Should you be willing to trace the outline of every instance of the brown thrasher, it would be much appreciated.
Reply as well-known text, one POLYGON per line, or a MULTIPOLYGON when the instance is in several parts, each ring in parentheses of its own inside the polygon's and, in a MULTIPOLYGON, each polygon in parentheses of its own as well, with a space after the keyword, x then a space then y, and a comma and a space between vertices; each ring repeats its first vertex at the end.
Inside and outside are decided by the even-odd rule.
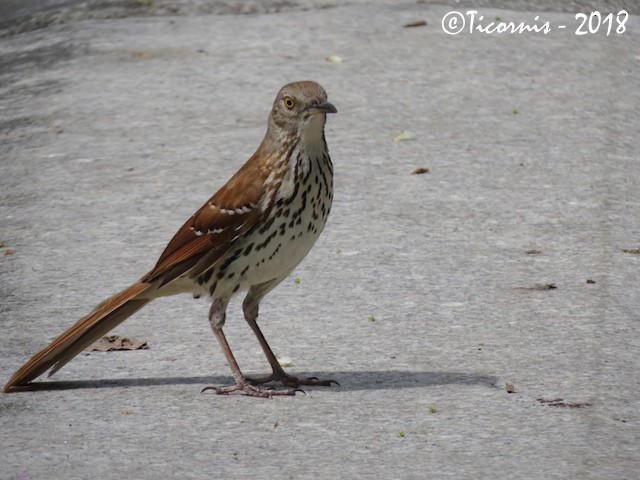
POLYGON ((15 391, 51 368, 50 377, 86 347, 115 327, 156 297, 192 292, 195 297, 208 294, 212 302, 208 319, 233 373, 235 384, 227 387, 205 387, 223 395, 236 391, 253 396, 294 395, 301 385, 330 385, 333 381, 314 378, 299 379, 284 372, 257 324, 259 304, 263 297, 289 275, 311 249, 323 229, 331 207, 333 191, 333 170, 324 135, 326 114, 337 112, 320 85, 310 80, 285 85, 278 93, 269 116, 266 134, 258 149, 231 179, 180 228, 163 252, 154 268, 131 286, 101 303, 18 369, 4 387, 5 392, 15 391), (259 342, 273 371, 267 378, 248 380, 241 372, 223 332, 228 302, 238 291, 249 290, 243 302, 244 316, 259 342), (287 389, 277 390, 258 386, 271 381, 280 381, 287 389))

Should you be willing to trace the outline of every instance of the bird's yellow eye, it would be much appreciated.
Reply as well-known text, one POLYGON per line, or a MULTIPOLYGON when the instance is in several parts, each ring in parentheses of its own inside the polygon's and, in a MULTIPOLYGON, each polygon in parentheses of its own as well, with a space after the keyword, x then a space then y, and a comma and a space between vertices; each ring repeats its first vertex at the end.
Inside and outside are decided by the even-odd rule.
POLYGON ((287 109, 291 109, 295 106, 295 102, 291 97, 287 96, 283 99, 284 104, 287 109))

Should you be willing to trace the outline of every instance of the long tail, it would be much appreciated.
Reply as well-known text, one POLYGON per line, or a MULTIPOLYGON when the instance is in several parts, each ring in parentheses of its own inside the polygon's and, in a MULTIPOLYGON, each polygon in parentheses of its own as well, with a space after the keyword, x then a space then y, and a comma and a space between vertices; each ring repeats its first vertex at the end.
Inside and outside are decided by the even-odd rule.
POLYGON ((3 392, 10 392, 16 387, 25 385, 52 367, 49 377, 57 371, 89 345, 114 328, 154 298, 144 294, 153 286, 149 283, 137 282, 119 293, 102 302, 90 313, 78 321, 54 340, 46 347, 35 355, 16 371, 3 388, 3 392))

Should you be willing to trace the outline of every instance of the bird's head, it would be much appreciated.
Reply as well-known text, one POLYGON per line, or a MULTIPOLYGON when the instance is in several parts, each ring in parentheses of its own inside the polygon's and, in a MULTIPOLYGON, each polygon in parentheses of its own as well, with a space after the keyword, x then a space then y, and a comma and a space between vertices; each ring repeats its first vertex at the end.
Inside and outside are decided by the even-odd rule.
POLYGON ((304 137, 308 140, 312 141, 323 136, 323 130, 327 113, 337 113, 335 106, 327 101, 327 95, 323 87, 313 81, 301 81, 288 84, 281 88, 276 97, 269 118, 269 129, 272 134, 282 138, 283 136, 304 137))

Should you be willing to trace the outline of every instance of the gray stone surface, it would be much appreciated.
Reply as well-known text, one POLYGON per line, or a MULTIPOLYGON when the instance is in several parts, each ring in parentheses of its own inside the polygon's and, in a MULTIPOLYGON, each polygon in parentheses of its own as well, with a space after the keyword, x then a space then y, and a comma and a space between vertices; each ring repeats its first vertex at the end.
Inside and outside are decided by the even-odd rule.
MULTIPOLYGON (((0 396, 0 478, 469 478, 636 478, 639 467, 639 255, 622 251, 640 248, 640 159, 638 154, 640 61, 640 29, 632 16, 624 34, 576 36, 574 14, 548 12, 549 1, 515 11, 482 7, 484 18, 531 22, 534 16, 568 28, 546 34, 444 34, 439 23, 450 6, 411 2, 354 2, 334 8, 291 8, 276 14, 152 16, 74 20, 0 39, 0 221, 0 376, 3 382, 25 359, 101 300, 149 270, 176 228, 248 158, 260 141, 273 94, 286 82, 310 77, 324 85, 340 113, 328 119, 327 137, 336 169, 335 205, 324 235, 300 268, 264 301, 260 321, 275 350, 293 360, 289 372, 335 378, 341 387, 308 389, 307 395, 269 400, 199 394, 202 386, 231 382, 228 368, 206 322, 207 303, 182 296, 156 301, 115 331, 150 342, 147 351, 82 354, 37 391, 0 396), (413 141, 391 141, 402 130, 414 133, 413 141), (403 28, 404 23, 426 19, 426 28, 403 28), (325 61, 327 55, 340 55, 342 64, 325 61), (416 167, 430 168, 429 174, 411 175, 416 167), (565 406, 542 403, 561 397, 565 406)), ((266 363, 235 302, 230 306, 227 334, 247 373, 267 372, 266 363)))

